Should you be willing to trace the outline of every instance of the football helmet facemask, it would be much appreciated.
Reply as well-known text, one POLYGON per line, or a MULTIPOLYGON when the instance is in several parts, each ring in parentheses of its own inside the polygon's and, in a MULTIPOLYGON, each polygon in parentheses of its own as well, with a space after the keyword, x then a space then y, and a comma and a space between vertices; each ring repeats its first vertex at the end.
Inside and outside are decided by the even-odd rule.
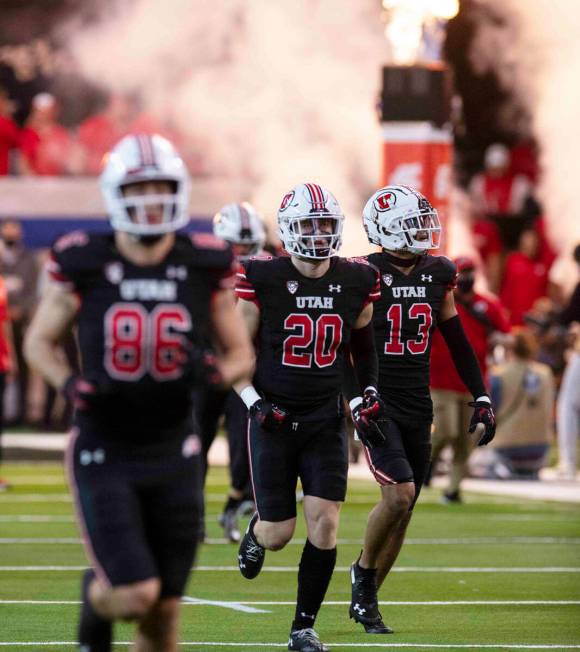
POLYGON ((266 233, 264 223, 253 206, 247 202, 231 203, 222 207, 213 219, 213 231, 215 235, 235 246, 244 247, 244 253, 238 255, 238 259, 243 260, 258 253, 263 249, 266 239, 266 233))
POLYGON ((408 186, 397 185, 383 187, 372 195, 363 209, 363 223, 369 242, 391 251, 405 251, 416 254, 426 254, 429 250, 439 248, 440 243, 441 227, 437 212, 425 196, 418 191, 408 186))
POLYGON ((169 141, 158 135, 131 134, 125 137, 106 155, 102 174, 100 178, 101 188, 111 224, 114 230, 123 231, 140 236, 153 236, 175 231, 189 223, 189 207, 190 179, 185 164, 169 141), (145 194, 133 193, 125 197, 124 188, 136 183, 169 181, 171 188, 170 193, 145 194), (161 215, 159 219, 151 220, 147 212, 154 207, 161 207, 161 215))
POLYGON ((279 236, 287 253, 303 258, 321 260, 337 255, 342 243, 342 233, 344 221, 344 215, 335 197, 325 188, 315 183, 304 183, 296 186, 284 196, 278 214, 279 236))

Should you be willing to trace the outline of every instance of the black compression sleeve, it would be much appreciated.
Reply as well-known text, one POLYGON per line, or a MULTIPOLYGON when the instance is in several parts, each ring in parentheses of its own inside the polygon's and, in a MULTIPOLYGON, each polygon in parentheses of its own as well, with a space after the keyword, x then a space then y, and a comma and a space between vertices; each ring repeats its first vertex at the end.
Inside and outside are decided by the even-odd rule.
POLYGON ((352 354, 353 365, 357 380, 362 391, 369 386, 377 388, 378 378, 378 362, 375 345, 373 324, 370 322, 365 327, 358 329, 353 329, 351 333, 350 350, 352 354))
POLYGON ((487 394, 483 378, 480 367, 472 347, 467 338, 460 319, 458 315, 438 324, 440 331, 445 340, 458 373, 461 379, 475 399, 487 394))

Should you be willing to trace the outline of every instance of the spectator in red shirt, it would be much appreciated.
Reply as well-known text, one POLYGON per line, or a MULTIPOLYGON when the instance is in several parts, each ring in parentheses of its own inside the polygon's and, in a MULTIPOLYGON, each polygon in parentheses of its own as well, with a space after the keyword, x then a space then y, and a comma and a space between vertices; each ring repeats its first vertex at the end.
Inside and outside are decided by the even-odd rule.
POLYGON ((132 131, 132 124, 137 114, 136 102, 132 97, 120 94, 113 94, 110 98, 107 106, 103 112, 88 118, 78 127, 78 143, 83 161, 82 166, 82 173, 89 175, 99 175, 102 168, 102 160, 105 154, 112 149, 121 138, 132 131))
MULTIPOLYGON (((8 305, 7 292, 5 287, 3 278, 0 276, 0 439, 2 432, 4 423, 3 406, 7 376, 16 372, 16 366, 14 362, 10 321, 8 313, 8 305)), ((6 490, 9 486, 8 482, 0 478, 0 491, 6 490)), ((0 441, 0 464, 2 461, 2 449, 0 441)))
POLYGON ((475 246, 485 269, 485 274, 491 291, 495 293, 499 292, 500 285, 501 281, 503 245, 499 231, 495 223, 489 219, 485 218, 476 218, 472 226, 472 230, 475 246))
POLYGON ((21 173, 29 175, 52 176, 64 175, 70 171, 71 139, 68 131, 57 122, 59 108, 55 97, 49 93, 38 93, 33 99, 30 114, 21 133, 21 149, 22 153, 21 166, 21 173))
MULTIPOLYGON (((431 353, 431 391, 434 408, 434 432, 432 440, 433 449, 432 456, 434 466, 445 445, 450 444, 453 450, 453 460, 448 487, 443 495, 444 502, 461 502, 460 485, 466 473, 467 461, 472 448, 468 432, 471 413, 468 403, 472 400, 471 395, 461 380, 451 360, 447 346, 441 335, 437 330, 434 335, 431 353)), ((509 333, 510 327, 500 302, 495 298, 480 294, 474 290, 475 272, 475 262, 469 257, 460 257, 455 260, 458 271, 457 287, 454 291, 456 307, 468 339, 472 346, 485 378, 487 371, 487 356, 494 333, 509 333)))
POLYGON ((14 111, 14 104, 10 99, 6 90, 0 87, 0 176, 6 176, 10 171, 10 155, 11 151, 17 149, 20 143, 20 131, 17 125, 11 117, 14 111))
POLYGON ((524 325, 523 315, 531 309, 537 300, 548 295, 548 277, 549 267, 543 259, 541 249, 541 239, 536 229, 528 227, 520 235, 517 251, 511 253, 506 260, 504 275, 500 293, 500 299, 508 311, 512 325, 524 325))

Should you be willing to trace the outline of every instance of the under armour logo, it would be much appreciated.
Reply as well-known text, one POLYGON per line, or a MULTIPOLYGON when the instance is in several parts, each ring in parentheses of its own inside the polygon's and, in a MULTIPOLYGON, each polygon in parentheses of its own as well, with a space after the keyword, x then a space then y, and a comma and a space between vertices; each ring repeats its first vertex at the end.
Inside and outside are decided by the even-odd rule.
POLYGON ((353 610, 357 612, 360 615, 364 615, 362 614, 366 613, 366 609, 361 607, 359 603, 357 603, 353 606, 353 610))
POLYGON ((99 464, 103 464, 105 460, 105 452, 103 448, 99 448, 92 451, 85 449, 81 450, 79 459, 81 465, 86 466, 92 463, 99 464))
POLYGON ((423 274, 421 275, 421 279, 423 282, 427 281, 431 282, 432 280, 432 275, 428 275, 423 274))
POLYGON ((336 292, 340 293, 341 291, 341 285, 335 285, 329 284, 329 291, 332 292, 336 291, 336 292))
POLYGON ((185 265, 174 266, 168 266, 166 270, 166 274, 167 278, 172 279, 182 280, 183 281, 187 279, 187 269, 185 265))
POLYGON ((239 568, 241 569, 246 568, 245 562, 244 564, 242 560, 243 559, 242 555, 238 555, 239 564, 239 568))
POLYGON ((292 422, 292 430, 295 431, 299 428, 298 427, 299 423, 297 422, 292 422))

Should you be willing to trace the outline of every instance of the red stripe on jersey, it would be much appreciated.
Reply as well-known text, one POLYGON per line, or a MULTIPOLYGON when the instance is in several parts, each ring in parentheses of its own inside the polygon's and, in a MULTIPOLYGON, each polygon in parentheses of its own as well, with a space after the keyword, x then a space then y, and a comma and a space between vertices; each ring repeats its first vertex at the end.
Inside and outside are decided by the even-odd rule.
POLYGON ((380 485, 384 486, 388 484, 398 484, 397 482, 388 476, 374 465, 371 458, 369 449, 363 445, 363 449, 365 453, 365 457, 372 474, 380 485))

